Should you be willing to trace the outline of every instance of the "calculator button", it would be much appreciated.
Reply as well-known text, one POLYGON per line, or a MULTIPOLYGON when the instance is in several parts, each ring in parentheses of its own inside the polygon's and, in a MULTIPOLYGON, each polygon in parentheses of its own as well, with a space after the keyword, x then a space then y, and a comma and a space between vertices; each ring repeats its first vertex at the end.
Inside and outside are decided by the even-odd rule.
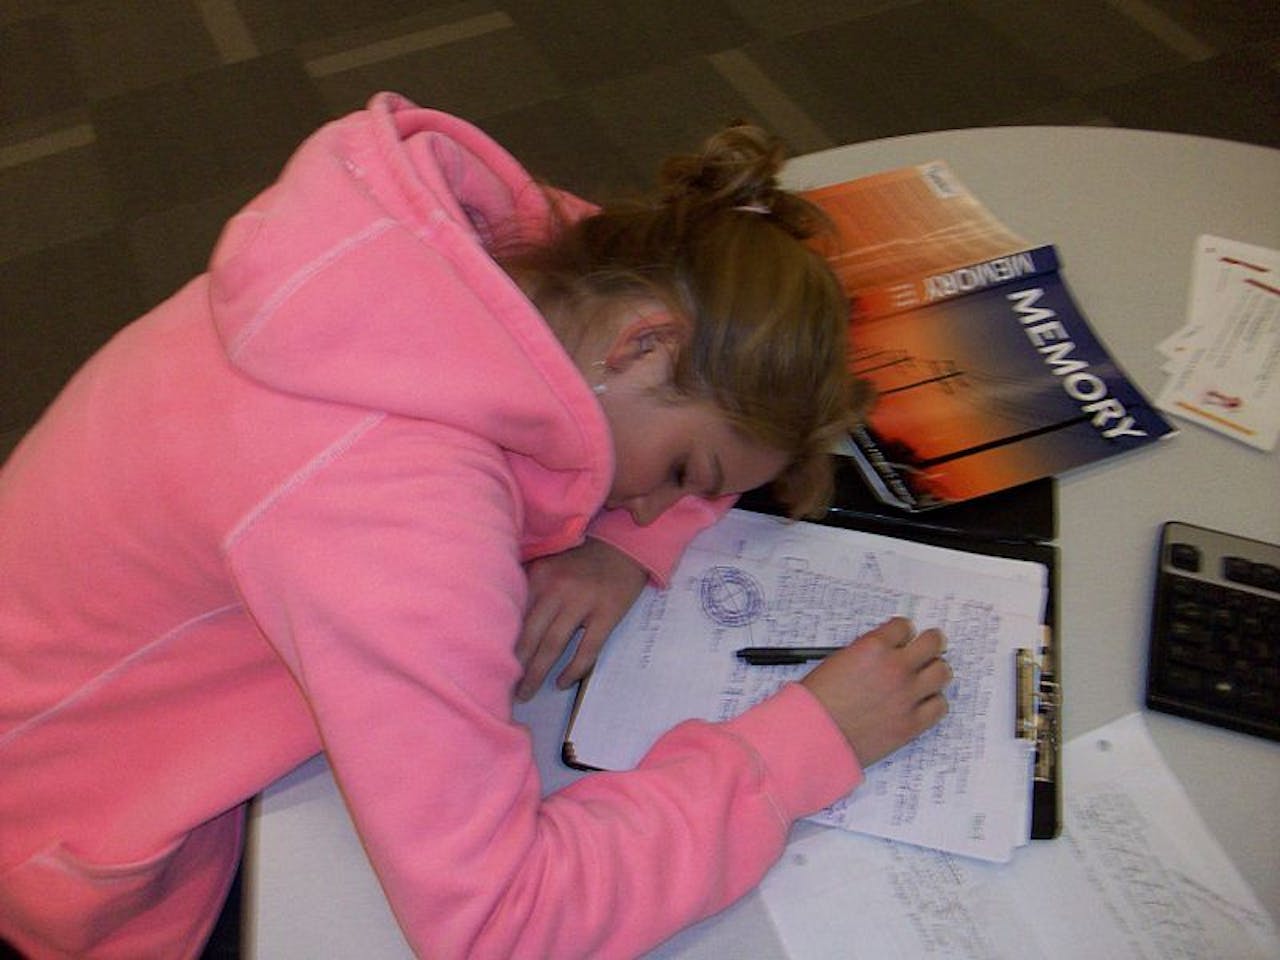
POLYGON ((1223 677, 1207 685, 1207 692, 1212 703, 1218 706, 1229 706, 1236 702, 1238 695, 1236 684, 1231 679, 1223 677))
POLYGON ((1210 611, 1206 606, 1194 601, 1185 601, 1175 604, 1173 611, 1174 618, 1179 621, 1194 623, 1201 623, 1208 619, 1210 611))
POLYGON ((1255 564, 1254 568, 1255 586, 1273 592, 1280 592, 1280 567, 1272 564, 1255 564))
POLYGON ((1222 574, 1225 579, 1245 584, 1251 584, 1253 580, 1253 564, 1243 558, 1232 556, 1222 557, 1222 574))
POLYGON ((1195 546, 1185 543, 1174 543, 1170 549, 1170 565, 1191 572, 1198 572, 1200 568, 1200 552, 1195 546))
POLYGON ((1251 687, 1242 691, 1240 698, 1241 706, 1253 713, 1266 717, 1274 717, 1280 704, 1275 690, 1258 687, 1251 687))
POLYGON ((1188 694, 1197 694, 1201 691, 1203 683, 1203 675, 1199 670, 1176 664, 1169 664, 1163 672, 1164 685, 1171 693, 1188 694))

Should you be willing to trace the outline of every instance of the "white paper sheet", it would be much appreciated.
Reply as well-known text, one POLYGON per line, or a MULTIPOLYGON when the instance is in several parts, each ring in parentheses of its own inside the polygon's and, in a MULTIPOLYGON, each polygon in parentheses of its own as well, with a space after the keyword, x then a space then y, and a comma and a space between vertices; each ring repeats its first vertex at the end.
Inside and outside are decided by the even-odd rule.
POLYGON ((954 681, 947 693, 951 708, 948 717, 930 733, 870 768, 864 786, 819 816, 826 823, 987 859, 1004 860, 1027 838, 1029 818, 1029 746, 1014 738, 1014 651, 1040 644, 1047 571, 1038 564, 939 549, 903 541, 734 511, 690 546, 666 591, 645 594, 607 643, 570 736, 581 760, 610 770, 633 767, 659 735, 685 718, 721 720, 735 716, 812 667, 750 667, 733 656, 743 646, 839 645, 898 614, 910 616, 918 629, 939 625, 947 634, 954 681))
POLYGON ((1141 714, 1133 714, 1069 743, 1064 750, 1065 785, 1064 834, 1059 840, 1030 843, 1007 865, 993 865, 837 831, 812 828, 792 844, 762 886, 762 896, 792 960, 825 960, 833 956, 855 960, 1071 960, 1091 956, 1112 960, 1273 960, 1280 955, 1280 940, 1273 922, 1209 833, 1149 737, 1141 714))

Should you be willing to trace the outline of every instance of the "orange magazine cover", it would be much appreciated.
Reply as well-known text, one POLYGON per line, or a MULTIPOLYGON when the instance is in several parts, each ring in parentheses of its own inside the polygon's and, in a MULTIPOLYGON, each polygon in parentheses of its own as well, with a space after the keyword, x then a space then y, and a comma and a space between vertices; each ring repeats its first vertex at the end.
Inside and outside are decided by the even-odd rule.
POLYGON ((884 501, 911 510, 922 510, 995 492, 1141 446, 1175 432, 1123 373, 1088 325, 1059 275, 1056 251, 1049 245, 1031 246, 993 217, 940 160, 806 192, 833 219, 841 237, 838 251, 825 251, 853 302, 850 359, 852 369, 875 386, 878 396, 865 425, 854 431, 852 453, 866 481, 884 501))

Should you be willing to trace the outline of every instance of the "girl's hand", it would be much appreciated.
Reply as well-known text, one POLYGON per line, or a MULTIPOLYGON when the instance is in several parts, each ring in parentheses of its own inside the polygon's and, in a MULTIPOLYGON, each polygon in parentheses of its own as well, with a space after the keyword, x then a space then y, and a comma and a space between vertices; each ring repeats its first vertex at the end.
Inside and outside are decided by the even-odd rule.
POLYGON ((942 692, 953 676, 950 667, 941 657, 947 647, 942 632, 931 628, 916 635, 910 621, 897 617, 861 636, 855 643, 828 657, 801 681, 827 708, 850 743, 864 769, 931 728, 946 714, 948 707, 942 692))
POLYGON ((601 540, 588 538, 582 545, 562 553, 535 560, 528 565, 529 599, 522 632, 514 651, 526 670, 515 693, 522 701, 532 697, 580 627, 582 632, 572 659, 555 681, 562 690, 588 674, 612 629, 628 611, 649 579, 646 571, 626 554, 601 540))

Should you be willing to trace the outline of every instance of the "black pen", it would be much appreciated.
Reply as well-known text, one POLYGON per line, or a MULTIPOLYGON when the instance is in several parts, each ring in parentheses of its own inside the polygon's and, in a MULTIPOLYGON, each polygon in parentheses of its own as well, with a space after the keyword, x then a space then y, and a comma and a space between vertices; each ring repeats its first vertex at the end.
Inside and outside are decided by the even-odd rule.
POLYGON ((823 646, 819 647, 749 647, 738 649, 735 656, 751 665, 794 665, 822 659, 844 648, 837 646, 823 646))

